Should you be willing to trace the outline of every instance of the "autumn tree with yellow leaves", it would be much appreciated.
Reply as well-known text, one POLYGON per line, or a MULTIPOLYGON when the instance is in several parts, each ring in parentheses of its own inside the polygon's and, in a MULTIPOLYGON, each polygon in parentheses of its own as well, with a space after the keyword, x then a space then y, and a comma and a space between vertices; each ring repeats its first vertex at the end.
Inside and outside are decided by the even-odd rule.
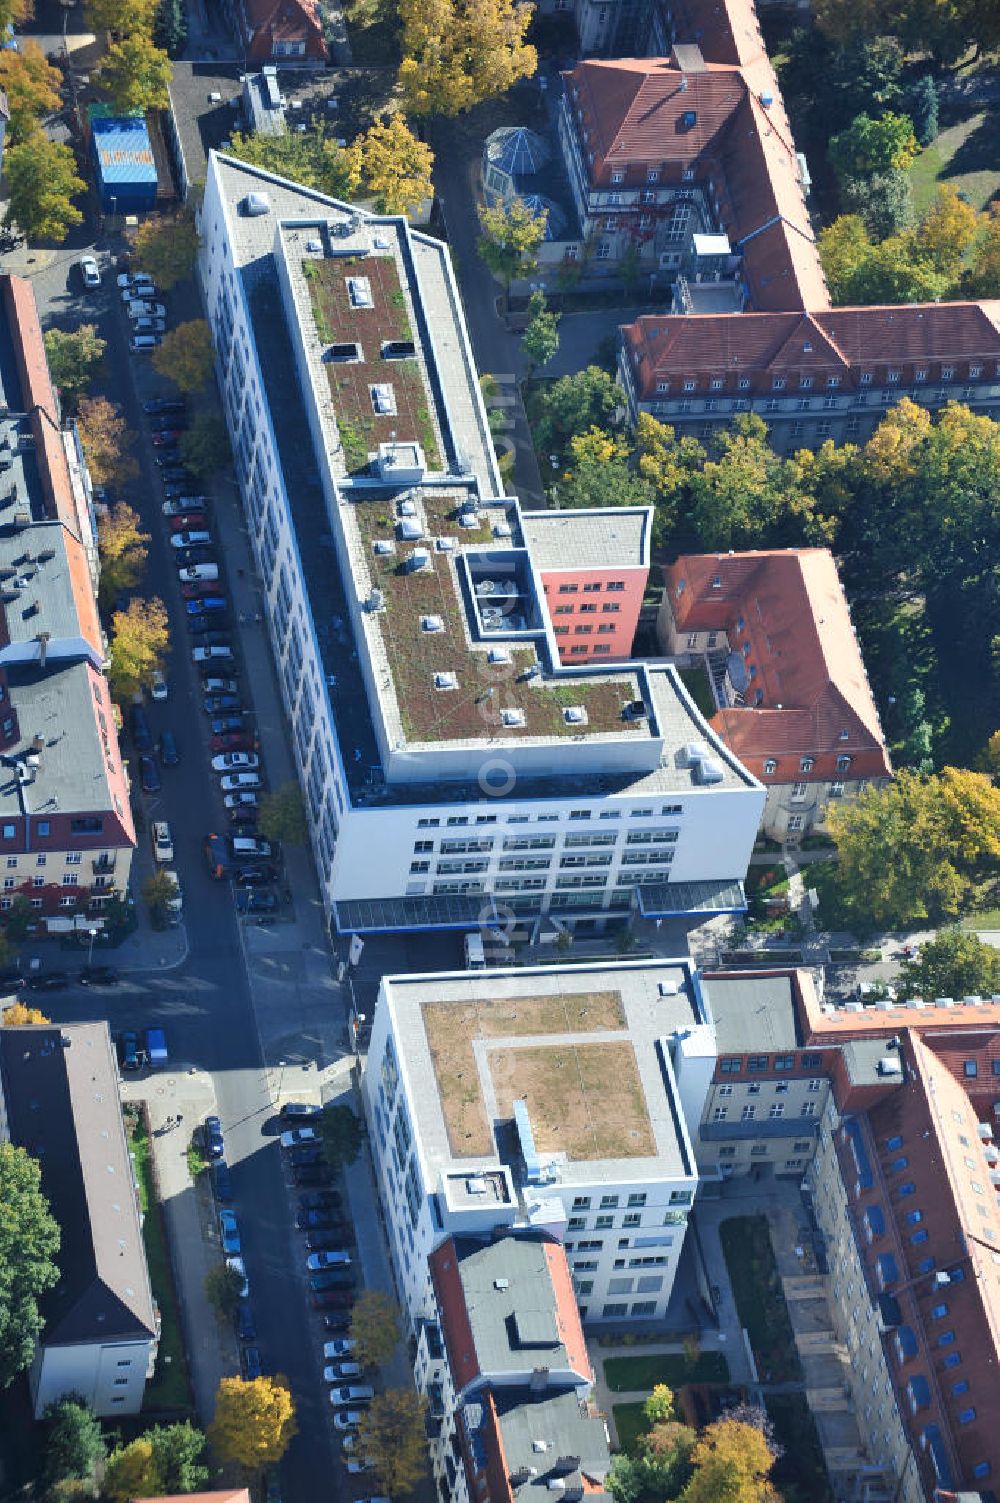
POLYGON ((9 1007, 5 1008, 0 1016, 0 1022, 4 1026, 27 1026, 31 1025, 42 1026, 47 1025, 52 1021, 38 1009, 28 1006, 19 999, 9 1007))
POLYGON ((398 73, 405 111, 416 116, 437 115, 454 116, 487 99, 506 93, 519 79, 531 77, 537 68, 537 52, 525 39, 534 8, 523 0, 400 0, 402 62, 398 73))
POLYGON ((297 1431, 294 1402, 286 1383, 279 1378, 263 1377, 248 1381, 238 1378, 222 1378, 217 1393, 215 1415, 208 1432, 209 1441, 221 1461, 238 1464, 246 1474, 258 1474, 280 1461, 297 1431))
POLYGON ((411 212, 434 194, 431 176, 434 159, 432 150, 413 133, 401 115, 393 114, 384 119, 377 121, 354 141, 345 154, 348 164, 348 190, 351 195, 362 193, 374 199, 376 209, 381 213, 400 214, 411 212))

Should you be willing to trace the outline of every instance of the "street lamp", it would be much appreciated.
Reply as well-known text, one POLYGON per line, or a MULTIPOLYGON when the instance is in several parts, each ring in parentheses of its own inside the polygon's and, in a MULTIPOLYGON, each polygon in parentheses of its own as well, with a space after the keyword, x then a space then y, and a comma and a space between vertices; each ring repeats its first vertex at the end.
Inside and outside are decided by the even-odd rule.
POLYGON ((88 931, 89 937, 88 962, 88 968, 90 967, 92 960, 93 948, 95 939, 99 930, 95 927, 90 927, 88 931))

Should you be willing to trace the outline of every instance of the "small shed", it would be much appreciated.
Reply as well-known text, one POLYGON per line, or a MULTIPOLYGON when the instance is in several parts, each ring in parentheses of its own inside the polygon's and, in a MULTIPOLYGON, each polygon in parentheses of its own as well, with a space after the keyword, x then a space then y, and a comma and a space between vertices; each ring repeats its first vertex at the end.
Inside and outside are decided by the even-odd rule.
POLYGON ((145 120, 140 116, 129 117, 91 116, 91 147, 96 169, 96 179, 101 209, 105 213, 128 214, 150 211, 155 207, 157 194, 157 174, 153 151, 145 120))

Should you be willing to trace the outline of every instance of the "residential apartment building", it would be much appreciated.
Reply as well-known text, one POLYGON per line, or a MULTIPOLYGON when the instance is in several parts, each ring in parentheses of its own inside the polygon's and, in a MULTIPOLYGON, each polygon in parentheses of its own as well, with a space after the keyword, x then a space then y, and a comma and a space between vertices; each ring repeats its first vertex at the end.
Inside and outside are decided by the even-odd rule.
POLYGON ((543 1489, 570 1499, 606 1498, 602 1484, 610 1465, 606 1424, 589 1403, 593 1377, 564 1251, 558 1242, 533 1231, 487 1238, 449 1237, 429 1257, 435 1305, 435 1317, 419 1326, 415 1367, 417 1386, 428 1398, 431 1464, 441 1503, 467 1503, 474 1498, 488 1498, 493 1503, 514 1503, 525 1487, 543 1489))
POLYGON ((562 664, 596 660, 626 660, 631 657, 649 572, 653 508, 610 508, 606 510, 533 512, 522 514, 525 541, 538 570, 562 664))
POLYGON ((661 649, 681 665, 702 668, 717 708, 709 723, 736 756, 768 788, 761 830, 774 840, 793 843, 823 824, 829 804, 890 780, 892 769, 880 721, 834 558, 828 549, 811 548, 681 556, 664 570, 665 587, 658 622, 661 649))
POLYGON ((299 66, 324 67, 328 60, 328 51, 324 35, 321 11, 315 0, 224 0, 226 13, 244 49, 244 60, 247 65, 277 64, 285 68, 299 66))
MULTIPOLYGON (((708 1033, 699 982, 686 961, 600 963, 382 979, 363 1084, 363 1096, 397 1292, 412 1330, 436 1315, 432 1254, 451 1237, 491 1237, 531 1229, 563 1244, 583 1324, 661 1320, 667 1308, 697 1183, 697 1169, 669 1041, 674 1034, 708 1033)), ((712 1066, 701 1069, 703 1088, 712 1066)))
POLYGON ((25 1149, 41 1166, 41 1188, 63 1235, 56 1255, 61 1279, 39 1302, 44 1324, 29 1377, 35 1416, 39 1419, 49 1404, 69 1395, 80 1395, 97 1416, 108 1419, 140 1412, 146 1381, 155 1366, 160 1317, 152 1295, 142 1237, 140 1208, 121 1112, 117 1063, 108 1025, 104 1022, 0 1028, 0 1137, 25 1149))
MULTIPOLYGON (((707 726, 670 666, 596 662, 600 642, 562 663, 552 613, 563 575, 546 542, 539 565, 530 542, 548 530, 504 494, 447 249, 398 218, 373 217, 214 153, 201 214, 200 273, 241 489, 326 906, 340 932, 527 922, 551 911, 571 923, 645 914, 695 914, 737 910, 765 791, 707 726)), ((596 617, 632 619, 646 555, 646 523, 632 513, 620 523, 621 571, 585 552, 570 583, 595 583, 596 617)), ((588 523, 574 512, 574 536, 609 535, 606 514, 588 523)), ((623 650, 627 628, 607 641, 623 650)))
POLYGON ((0 793, 0 922, 20 896, 50 932, 103 922, 99 914, 113 892, 126 890, 135 841, 126 765, 120 751, 112 703, 104 673, 107 651, 95 599, 97 568, 93 507, 89 480, 74 431, 61 429, 32 289, 22 278, 0 276, 0 753, 9 773, 0 793))
POLYGON ((837 1332, 849 1351, 855 1407, 871 1459, 889 1477, 893 1497, 911 1500, 956 1495, 989 1496, 1000 1462, 995 1420, 1000 1395, 1000 1300, 997 1269, 1000 1264, 1000 1214, 997 1195, 1000 1153, 994 1140, 995 1107, 984 1117, 963 1086, 965 1078, 1000 1076, 1000 1032, 995 1028, 940 1037, 905 1029, 899 1040, 900 1072, 894 1088, 865 1114, 840 1113, 831 1100, 823 1119, 818 1151, 809 1176, 817 1218, 827 1238, 837 1332), (960 1052, 963 1076, 957 1078, 948 1052, 960 1052))
POLYGON ((633 420, 643 410, 685 433, 707 440, 741 413, 755 412, 767 422, 772 445, 781 452, 818 447, 825 441, 864 443, 890 408, 904 396, 933 410, 956 400, 987 416, 1000 416, 1000 301, 833 308, 807 312, 745 312, 738 315, 648 315, 622 327, 619 375, 633 420))

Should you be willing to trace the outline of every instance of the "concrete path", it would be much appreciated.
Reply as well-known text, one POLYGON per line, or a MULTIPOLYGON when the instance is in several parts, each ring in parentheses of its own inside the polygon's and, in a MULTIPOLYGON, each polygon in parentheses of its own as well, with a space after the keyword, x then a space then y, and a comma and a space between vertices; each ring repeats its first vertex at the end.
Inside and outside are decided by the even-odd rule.
POLYGON ((238 1352, 233 1329, 222 1324, 205 1296, 205 1277, 221 1258, 217 1222, 207 1174, 200 1176, 197 1185, 192 1184, 186 1156, 192 1128, 217 1106, 210 1076, 201 1071, 155 1075, 139 1081, 123 1081, 122 1101, 145 1100, 149 1117, 154 1168, 164 1214, 167 1242, 179 1304, 196 1411, 200 1425, 210 1422, 220 1377, 239 1373, 238 1352), (167 1118, 181 1115, 180 1127, 166 1127, 167 1118))

